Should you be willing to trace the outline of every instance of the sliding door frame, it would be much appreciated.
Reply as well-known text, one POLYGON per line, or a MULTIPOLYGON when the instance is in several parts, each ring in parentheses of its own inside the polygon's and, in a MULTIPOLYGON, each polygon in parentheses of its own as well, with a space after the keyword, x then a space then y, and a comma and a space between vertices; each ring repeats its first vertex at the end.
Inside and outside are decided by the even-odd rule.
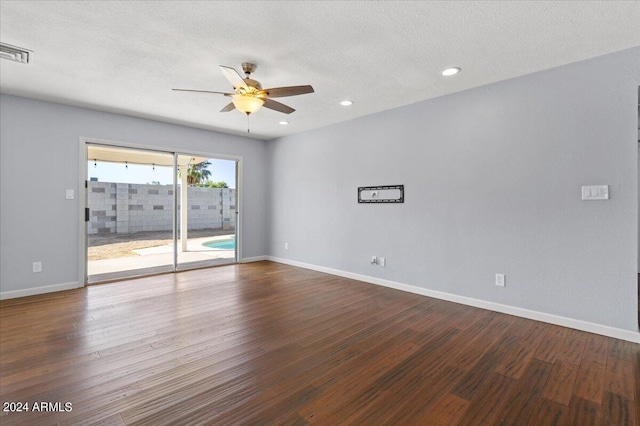
MULTIPOLYGON (((85 189, 85 183, 88 179, 87 157, 88 153, 87 148, 89 144, 108 146, 116 148, 149 150, 174 155, 174 170, 177 170, 176 164, 178 155, 190 155, 218 159, 236 161, 236 227, 235 232, 236 244, 235 263, 240 263, 242 258, 242 222, 243 216, 242 212, 243 184, 243 157, 239 156, 214 153, 182 148, 117 141, 81 136, 79 140, 79 173, 78 210, 79 238, 78 244, 79 250, 78 264, 79 282, 83 288, 88 283, 88 269, 87 250, 88 240, 87 223, 84 219, 88 196, 85 189)), ((176 209, 174 208, 173 232, 174 238, 174 255, 173 272, 176 272, 177 264, 177 249, 178 215, 176 209)), ((177 173, 174 173, 174 207, 177 205, 177 173)))

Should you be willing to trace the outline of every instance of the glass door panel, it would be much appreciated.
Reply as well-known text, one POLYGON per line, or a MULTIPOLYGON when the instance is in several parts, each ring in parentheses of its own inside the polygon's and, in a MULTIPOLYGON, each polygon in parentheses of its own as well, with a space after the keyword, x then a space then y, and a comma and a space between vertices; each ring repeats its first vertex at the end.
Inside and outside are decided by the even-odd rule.
POLYGON ((178 169, 178 196, 177 270, 181 270, 202 267, 232 263, 236 262, 237 196, 236 183, 236 161, 216 159, 183 154, 179 154, 177 159, 178 169))
POLYGON ((87 271, 88 283, 170 271, 174 270, 173 229, 174 211, 173 154, 153 151, 89 144, 87 148, 87 205, 89 219, 87 225, 87 271))

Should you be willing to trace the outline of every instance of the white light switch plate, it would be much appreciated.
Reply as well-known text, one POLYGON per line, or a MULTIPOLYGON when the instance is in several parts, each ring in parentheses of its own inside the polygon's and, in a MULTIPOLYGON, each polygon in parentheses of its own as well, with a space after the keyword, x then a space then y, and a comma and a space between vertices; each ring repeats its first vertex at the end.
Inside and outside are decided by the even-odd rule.
POLYGON ((582 186, 582 200, 609 200, 609 185, 598 185, 596 186, 582 186))
POLYGON ((74 190, 72 189, 67 189, 66 192, 66 198, 67 200, 71 200, 74 199, 75 195, 74 194, 74 190))

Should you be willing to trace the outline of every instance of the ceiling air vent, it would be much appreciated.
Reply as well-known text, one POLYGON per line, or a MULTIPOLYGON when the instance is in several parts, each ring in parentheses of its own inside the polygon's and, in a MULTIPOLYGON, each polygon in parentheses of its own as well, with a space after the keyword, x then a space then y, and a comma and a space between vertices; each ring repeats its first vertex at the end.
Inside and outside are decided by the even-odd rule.
POLYGON ((3 43, 0 43, 0 58, 14 61, 26 64, 28 64, 33 52, 22 48, 3 43))

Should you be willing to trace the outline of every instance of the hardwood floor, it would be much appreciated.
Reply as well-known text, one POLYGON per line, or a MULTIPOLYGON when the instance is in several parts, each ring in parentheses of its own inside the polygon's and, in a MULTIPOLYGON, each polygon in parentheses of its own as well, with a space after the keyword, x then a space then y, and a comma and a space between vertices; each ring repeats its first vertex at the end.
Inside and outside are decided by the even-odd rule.
POLYGON ((0 302, 0 401, 29 403, 29 412, 0 413, 1 425, 80 424, 120 425, 124 424, 307 425, 385 425, 638 425, 640 386, 640 345, 601 336, 420 296, 276 263, 260 262, 144 278, 45 295, 0 302), (34 402, 60 402, 55 411, 33 411, 34 402), (64 412, 66 402, 71 403, 71 411, 64 412))

